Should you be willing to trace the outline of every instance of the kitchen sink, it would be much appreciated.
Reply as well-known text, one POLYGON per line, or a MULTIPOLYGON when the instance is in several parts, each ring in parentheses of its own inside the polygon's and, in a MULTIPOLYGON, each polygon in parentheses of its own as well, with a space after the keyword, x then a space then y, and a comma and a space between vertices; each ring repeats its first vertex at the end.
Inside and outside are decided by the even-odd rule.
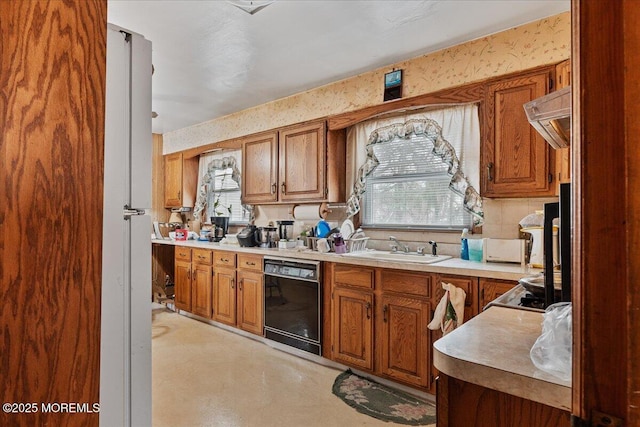
POLYGON ((346 257, 361 258, 382 260, 428 264, 439 262, 453 257, 444 255, 436 255, 436 256, 428 254, 406 253, 379 251, 363 251, 361 252, 354 252, 342 255, 346 257))

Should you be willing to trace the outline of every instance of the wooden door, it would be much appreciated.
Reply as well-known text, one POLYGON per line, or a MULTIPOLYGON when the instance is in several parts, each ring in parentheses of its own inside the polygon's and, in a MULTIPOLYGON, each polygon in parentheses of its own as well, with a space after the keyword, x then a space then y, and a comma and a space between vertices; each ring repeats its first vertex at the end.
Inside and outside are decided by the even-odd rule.
POLYGON ((213 318, 217 321, 234 326, 236 325, 236 274, 235 269, 224 268, 220 267, 215 267, 214 275, 213 318))
POLYGON ((165 156, 164 162, 165 166, 164 183, 164 189, 165 207, 182 207, 182 189, 183 159, 182 153, 175 153, 165 156))
MULTIPOLYGON (((570 147, 555 150, 556 160, 556 171, 558 183, 567 183, 571 181, 570 147)), ((556 65, 556 82, 555 91, 571 85, 571 63, 569 59, 556 65)), ((556 190, 559 191, 559 186, 556 186, 556 190)))
POLYGON ((203 317, 212 318, 212 267, 208 265, 193 264, 192 296, 192 313, 203 317))
POLYGON ((240 328, 258 335, 262 335, 263 331, 263 297, 264 293, 263 284, 263 273, 241 270, 237 270, 238 288, 237 323, 240 328))
POLYGON ((277 132, 270 132, 248 137, 243 142, 243 148, 242 191, 242 201, 246 204, 252 204, 277 201, 278 192, 277 181, 278 159, 277 155, 278 151, 278 137, 277 132))
POLYGON ((293 127, 280 131, 279 138, 279 173, 280 201, 316 200, 316 201, 325 199, 326 141, 325 122, 316 123, 293 127))
POLYGON ((335 288, 332 297, 332 352, 334 360, 340 362, 371 371, 373 367, 373 297, 372 293, 340 288, 335 288))
POLYGON ((480 278, 479 285, 479 303, 478 312, 482 311, 484 307, 492 301, 513 288, 518 283, 515 282, 491 279, 480 278))
POLYGON ((380 334, 375 338, 381 347, 380 371, 385 375, 397 380, 421 387, 429 386, 430 380, 430 334, 427 326, 430 320, 430 307, 428 301, 423 300, 383 294, 381 298, 381 307, 378 313, 381 317, 381 323, 380 334))
POLYGON ((183 261, 175 260, 175 278, 174 276, 175 285, 174 293, 175 293, 174 299, 176 308, 190 312, 192 308, 191 273, 191 263, 183 261))
POLYGON ((525 103, 548 93, 550 80, 555 67, 547 67, 534 73, 519 75, 490 83, 486 86, 485 103, 486 122, 484 139, 482 143, 482 160, 481 170, 482 196, 487 197, 519 197, 550 196, 555 194, 555 185, 551 161, 556 159, 548 144, 529 123, 523 108, 525 103))

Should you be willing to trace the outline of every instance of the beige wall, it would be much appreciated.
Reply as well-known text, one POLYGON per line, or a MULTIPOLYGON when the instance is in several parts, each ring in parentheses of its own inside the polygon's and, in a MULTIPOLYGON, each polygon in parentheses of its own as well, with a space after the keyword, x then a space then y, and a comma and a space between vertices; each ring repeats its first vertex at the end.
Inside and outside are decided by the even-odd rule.
POLYGON ((363 74, 196 125, 164 134, 164 154, 183 150, 308 120, 357 110, 382 103, 383 95, 383 75, 393 68, 403 68, 403 97, 411 97, 542 65, 560 62, 570 57, 571 37, 570 14, 567 12, 432 53, 377 69, 363 74))
MULTIPOLYGON (((164 154, 179 151, 304 121, 356 110, 382 103, 383 75, 394 67, 403 69, 404 76, 403 96, 410 97, 543 65, 560 62, 570 57, 571 37, 570 16, 567 12, 432 53, 398 63, 295 95, 258 106, 187 128, 164 134, 164 154)), ((529 213, 543 208, 544 203, 554 199, 533 199, 484 200, 485 222, 482 235, 473 237, 518 238, 518 221, 529 213)), ((428 240, 438 240, 442 254, 456 255, 459 251, 459 233, 408 232, 367 230, 367 234, 371 237, 370 246, 384 249, 388 248, 388 235, 393 234, 402 240, 409 242, 412 248, 425 245, 428 240)), ((256 223, 264 226, 269 220, 286 219, 291 206, 263 206, 258 212, 256 223)))

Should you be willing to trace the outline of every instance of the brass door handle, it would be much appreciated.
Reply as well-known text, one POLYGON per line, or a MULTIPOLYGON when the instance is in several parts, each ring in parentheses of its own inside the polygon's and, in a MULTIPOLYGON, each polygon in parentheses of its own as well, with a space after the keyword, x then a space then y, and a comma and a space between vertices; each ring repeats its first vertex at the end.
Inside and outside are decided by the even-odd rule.
POLYGON ((277 185, 276 183, 272 183, 271 188, 271 194, 275 194, 277 189, 277 185))
POLYGON ((243 280, 240 280, 238 284, 238 287, 241 292, 242 290, 242 284, 243 280))
POLYGON ((235 289, 235 279, 231 279, 231 288, 234 289, 235 289))
POLYGON ((246 265, 250 266, 254 266, 256 265, 255 262, 246 262, 246 265))
POLYGON ((386 305, 384 305, 383 310, 383 322, 387 323, 387 316, 388 306, 386 305))
POLYGON ((371 317, 370 311, 371 307, 371 303, 369 302, 367 302, 366 305, 366 313, 367 319, 370 319, 371 317))
POLYGON ((284 181, 281 185, 281 190, 282 194, 286 194, 286 184, 284 181))

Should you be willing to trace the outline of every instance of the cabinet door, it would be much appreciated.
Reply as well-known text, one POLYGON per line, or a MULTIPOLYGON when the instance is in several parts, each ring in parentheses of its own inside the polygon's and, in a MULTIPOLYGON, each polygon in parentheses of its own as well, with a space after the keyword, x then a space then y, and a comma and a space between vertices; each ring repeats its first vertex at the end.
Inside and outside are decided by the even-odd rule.
POLYGON ((484 307, 492 301, 513 288, 518 283, 516 282, 481 278, 479 286, 480 286, 480 294, 479 311, 482 311, 484 307))
POLYGON ((177 260, 175 262, 175 294, 174 299, 176 308, 190 312, 192 308, 191 277, 191 263, 177 260))
POLYGON ((207 318, 211 318, 212 314, 212 267, 207 265, 194 264, 193 267, 192 294, 192 313, 207 318))
POLYGON ((371 293, 339 288, 335 288, 332 297, 332 352, 334 360, 340 362, 371 371, 373 367, 373 354, 372 350, 373 338, 373 297, 371 293))
POLYGON ((464 317, 465 322, 469 320, 478 313, 478 278, 474 277, 447 275, 437 275, 436 277, 434 293, 434 300, 436 304, 438 303, 444 294, 444 290, 442 287, 442 283, 449 283, 464 290, 466 294, 465 302, 464 317))
POLYGON ((216 267, 214 274, 214 286, 213 305, 214 311, 213 318, 217 321, 234 326, 236 325, 236 274, 235 269, 220 268, 216 267))
POLYGON ((324 121, 317 123, 294 127, 282 130, 279 135, 279 173, 280 201, 317 200, 325 199, 326 140, 325 125, 324 121))
POLYGON ((237 274, 238 284, 238 288, 237 323, 240 328, 258 335, 262 335, 263 329, 263 275, 260 273, 249 271, 238 270, 237 274))
POLYGON ((428 301, 383 294, 381 298, 381 313, 377 314, 382 316, 381 335, 375 338, 381 339, 381 364, 380 369, 383 374, 394 379, 418 386, 428 386, 430 382, 430 334, 427 326, 430 320, 430 307, 428 301))
MULTIPOLYGON (((567 183, 571 181, 570 147, 565 147, 567 148, 556 149, 555 156, 556 154, 556 168, 558 179, 558 183, 567 183)), ((571 85, 571 64, 569 59, 561 63, 556 65, 556 90, 558 90, 571 85)))
POLYGON ((165 207, 182 207, 182 165, 183 158, 182 153, 175 153, 165 156, 164 162, 165 166, 164 171, 164 193, 165 207))
POLYGON ((548 144, 529 123, 523 108, 523 104, 548 93, 549 83, 553 68, 546 68, 540 72, 507 78, 487 85, 485 95, 485 136, 482 146, 482 155, 481 180, 483 187, 481 191, 483 197, 522 197, 555 195, 555 187, 552 183, 555 157, 548 144))
POLYGON ((243 142, 243 149, 242 190, 242 199, 244 204, 252 204, 277 201, 278 192, 277 175, 278 166, 277 157, 278 149, 277 132, 271 132, 246 138, 243 142))

